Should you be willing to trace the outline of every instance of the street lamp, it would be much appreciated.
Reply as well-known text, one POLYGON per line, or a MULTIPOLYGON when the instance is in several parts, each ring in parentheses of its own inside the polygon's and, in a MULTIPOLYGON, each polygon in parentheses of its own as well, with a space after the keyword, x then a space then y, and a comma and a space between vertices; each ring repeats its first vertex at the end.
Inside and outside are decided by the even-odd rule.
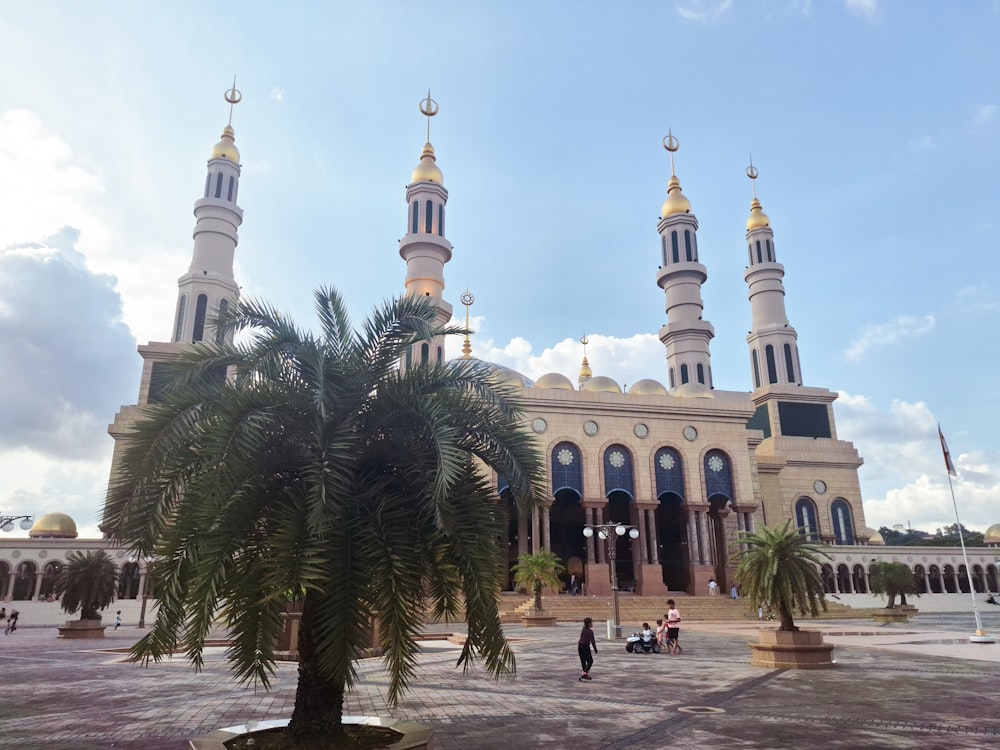
POLYGON ((617 537, 622 537, 627 533, 632 540, 639 537, 639 530, 634 526, 611 522, 606 524, 586 525, 583 530, 583 535, 589 539, 597 533, 598 537, 606 542, 606 554, 610 567, 614 614, 614 638, 618 639, 622 637, 619 612, 618 583, 616 565, 617 547, 617 537))
POLYGON ((13 530, 15 521, 20 521, 19 527, 23 530, 29 530, 32 526, 32 516, 28 515, 0 515, 0 527, 5 532, 9 532, 13 530))

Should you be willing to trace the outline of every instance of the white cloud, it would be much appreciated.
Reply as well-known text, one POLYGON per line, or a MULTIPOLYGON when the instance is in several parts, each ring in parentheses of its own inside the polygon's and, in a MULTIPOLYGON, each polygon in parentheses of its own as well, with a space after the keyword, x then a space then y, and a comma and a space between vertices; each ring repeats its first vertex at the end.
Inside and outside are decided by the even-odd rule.
POLYGON ((729 11, 733 4, 733 0, 690 0, 685 4, 676 6, 677 13, 685 20, 704 23, 715 21, 729 11))
POLYGON ((275 87, 271 90, 269 95, 270 99, 278 103, 283 103, 285 96, 285 91, 279 87, 275 87))
POLYGON ((988 283, 980 283, 967 286, 957 291, 953 306, 957 311, 963 314, 982 315, 1000 310, 1000 301, 988 283))
POLYGON ((981 132, 985 130, 1000 117, 1000 105, 992 104, 985 104, 977 107, 974 112, 970 124, 970 130, 973 132, 981 132))
POLYGON ((897 343, 904 340, 921 336, 931 332, 935 326, 935 318, 931 315, 926 315, 922 317, 906 316, 899 316, 888 323, 867 325, 857 339, 850 345, 845 353, 845 359, 855 362, 861 360, 869 349, 879 346, 897 343))
POLYGON ((848 10, 858 13, 869 19, 875 18, 879 10, 879 5, 878 0, 845 0, 845 5, 848 10))

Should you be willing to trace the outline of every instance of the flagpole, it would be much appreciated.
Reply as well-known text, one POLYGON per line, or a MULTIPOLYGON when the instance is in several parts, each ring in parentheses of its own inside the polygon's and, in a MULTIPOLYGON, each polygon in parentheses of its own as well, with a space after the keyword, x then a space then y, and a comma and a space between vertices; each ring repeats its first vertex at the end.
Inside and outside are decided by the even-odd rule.
POLYGON ((956 520, 957 528, 973 604, 973 610, 977 628, 975 634, 968 637, 971 643, 996 643, 995 638, 987 634, 983 627, 975 596, 975 588, 965 545, 963 532, 951 477, 955 471, 948 448, 939 424, 938 430, 944 456, 950 491, 956 520))

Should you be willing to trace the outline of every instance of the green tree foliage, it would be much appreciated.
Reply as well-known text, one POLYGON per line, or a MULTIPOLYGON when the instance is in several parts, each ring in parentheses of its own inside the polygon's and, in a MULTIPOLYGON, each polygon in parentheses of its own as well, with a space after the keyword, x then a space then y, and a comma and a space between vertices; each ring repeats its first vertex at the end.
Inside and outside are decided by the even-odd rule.
POLYGON ((909 594, 919 595, 914 575, 905 563, 891 562, 878 562, 871 565, 869 571, 869 581, 872 594, 877 595, 884 595, 888 597, 887 609, 893 609, 895 605, 895 596, 901 596, 901 604, 905 604, 905 596, 909 594))
POLYGON ((783 527, 760 527, 756 533, 743 535, 740 542, 746 547, 739 555, 738 578, 742 594, 751 600, 752 606, 771 606, 778 612, 781 631, 798 631, 793 620, 793 610, 816 617, 826 604, 820 571, 821 557, 829 557, 821 544, 808 539, 787 521, 783 527))
POLYGON ((542 549, 532 554, 525 553, 520 555, 518 562, 512 569, 515 585, 533 591, 534 597, 534 611, 542 611, 542 603, 541 596, 543 587, 561 587, 561 574, 566 570, 557 555, 550 551, 542 549))
POLYGON ((298 737, 341 733, 344 693, 355 680, 354 660, 371 641, 371 618, 379 617, 379 640, 390 676, 388 700, 394 706, 415 678, 418 635, 426 618, 465 618, 469 636, 457 662, 467 669, 479 659, 496 678, 514 674, 515 660, 502 632, 497 601, 504 570, 498 542, 507 522, 490 470, 510 483, 520 513, 542 504, 543 462, 524 425, 515 389, 498 384, 487 367, 473 360, 399 368, 409 349, 434 337, 463 331, 438 325, 433 307, 414 297, 381 304, 356 331, 337 292, 320 289, 315 295, 321 333, 304 332, 265 303, 239 301, 219 324, 237 344, 197 345, 179 361, 159 404, 147 408, 124 450, 121 479, 110 488, 104 524, 116 541, 152 556, 160 603, 154 628, 132 648, 137 659, 158 660, 178 646, 200 667, 205 640, 220 615, 234 640, 228 655, 238 679, 267 686, 286 602, 300 599, 299 679, 290 731, 298 737))
POLYGON ((62 609, 69 614, 74 614, 79 610, 81 620, 100 620, 99 611, 105 608, 114 601, 117 587, 117 567, 105 551, 100 550, 83 552, 74 551, 67 554, 67 562, 55 580, 53 592, 59 597, 62 609))

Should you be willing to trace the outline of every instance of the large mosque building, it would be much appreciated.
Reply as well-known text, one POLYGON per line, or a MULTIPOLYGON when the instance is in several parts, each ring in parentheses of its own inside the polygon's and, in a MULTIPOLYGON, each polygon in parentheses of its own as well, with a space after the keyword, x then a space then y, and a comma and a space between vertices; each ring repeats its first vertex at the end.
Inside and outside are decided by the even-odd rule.
MULTIPOLYGON (((953 548, 889 548, 865 522, 858 471, 863 462, 854 445, 838 437, 833 406, 837 393, 805 383, 795 329, 786 316, 783 274, 772 224, 754 190, 746 223, 747 265, 744 274, 753 324, 747 337, 749 393, 714 389, 710 345, 715 331, 704 315, 701 290, 709 271, 699 260, 698 220, 673 165, 679 142, 671 133, 663 142, 671 156, 671 173, 654 238, 651 226, 649 263, 664 298, 667 322, 659 329, 665 360, 649 362, 649 376, 624 390, 611 378, 593 374, 585 350, 576 383, 563 373, 547 373, 535 381, 495 364, 496 378, 520 388, 527 422, 546 458, 549 504, 526 519, 510 513, 505 545, 510 566, 524 552, 554 551, 591 595, 610 592, 612 567, 619 589, 660 596, 672 590, 705 595, 712 578, 725 588, 733 581, 740 533, 792 521, 799 529, 830 545, 831 558, 821 571, 830 593, 866 593, 869 564, 877 560, 907 562, 928 594, 969 591, 963 558, 953 548), (634 530, 605 541, 583 530, 603 524, 622 524, 634 530)), ((108 429, 116 443, 110 475, 116 477, 122 447, 143 405, 156 402, 163 384, 162 366, 190 344, 216 340, 212 317, 240 296, 232 268, 243 214, 237 202, 242 168, 231 119, 209 156, 203 192, 194 205, 193 260, 178 282, 178 298, 168 340, 139 346, 144 365, 136 405, 123 406, 108 429)), ((454 250, 445 233, 448 191, 429 134, 405 191, 406 233, 399 243, 405 294, 427 298, 445 323, 453 317, 444 272, 454 250)), ((30 546, 0 543, 0 600, 38 598, 54 562, 99 540, 76 540, 71 520, 54 513, 39 520, 30 546), (50 525, 58 532, 51 540, 44 537, 50 525)), ((995 550, 970 550, 971 577, 976 591, 1000 591, 995 550)), ((135 598, 145 587, 145 563, 116 550, 123 577, 122 596, 135 598)), ((443 339, 415 344, 401 367, 445 359, 443 339)), ((999 523, 987 531, 986 544, 1000 545, 999 523)), ((499 500, 513 507, 501 478, 495 478, 499 500)), ((429 96, 420 109, 429 118, 438 112, 429 96)), ((232 106, 241 99, 234 87, 226 96, 232 106)), ((468 339, 462 356, 472 356, 468 339)))

